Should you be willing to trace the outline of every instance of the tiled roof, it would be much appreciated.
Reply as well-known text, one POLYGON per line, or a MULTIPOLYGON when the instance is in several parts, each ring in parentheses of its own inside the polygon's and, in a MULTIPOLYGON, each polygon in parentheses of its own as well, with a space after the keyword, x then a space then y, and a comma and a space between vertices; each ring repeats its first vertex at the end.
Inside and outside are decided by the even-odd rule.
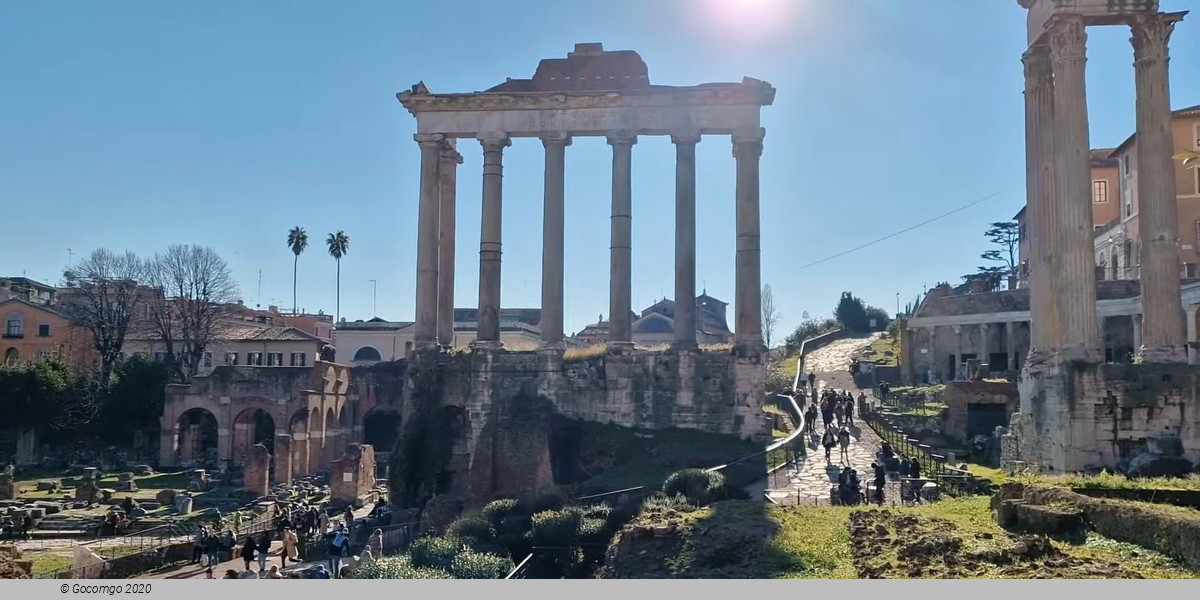
MULTIPOLYGON (((1172 112, 1172 118, 1187 118, 1200 116, 1200 105, 1193 106, 1179 109, 1172 112)), ((1136 137, 1136 131, 1110 153, 1110 157, 1114 158, 1117 153, 1133 142, 1136 137)))
POLYGON ((13 303, 22 305, 31 308, 66 319, 70 318, 62 313, 42 305, 29 302, 17 297, 13 297, 6 300, 0 300, 0 307, 13 303))

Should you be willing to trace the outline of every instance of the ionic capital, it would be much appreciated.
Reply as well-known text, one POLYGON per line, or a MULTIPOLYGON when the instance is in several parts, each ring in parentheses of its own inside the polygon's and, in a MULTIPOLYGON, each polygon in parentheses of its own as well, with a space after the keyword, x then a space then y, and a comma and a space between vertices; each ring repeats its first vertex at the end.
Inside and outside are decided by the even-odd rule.
POLYGON ((1174 15, 1156 14, 1140 14, 1132 17, 1130 24, 1132 35, 1130 40, 1135 52, 1135 63, 1145 60, 1165 59, 1168 55, 1168 44, 1178 18, 1174 15))
POLYGON ((415 141, 419 143, 422 147, 429 148, 435 148, 440 149, 442 146, 446 136, 442 134, 432 133, 418 133, 413 136, 415 141))
POLYGON ((1086 55, 1086 43, 1087 39, 1086 26, 1082 16, 1077 14, 1067 14, 1053 17, 1048 25, 1051 57, 1055 60, 1084 59, 1086 55))
POLYGON ((735 132, 732 136, 733 154, 735 158, 756 157, 761 156, 765 134, 765 128, 760 128, 735 132))
POLYGON ((485 152, 500 152, 505 148, 511 146, 511 139, 504 133, 493 132, 480 134, 476 137, 480 142, 485 152))
POLYGON ((548 148, 552 146, 566 147, 572 145, 572 138, 569 133, 563 132, 548 132, 541 135, 540 138, 544 146, 548 148))
POLYGON ((697 131, 681 131, 677 132, 672 132, 670 138, 673 144, 678 145, 693 145, 698 144, 701 140, 701 134, 697 131))
POLYGON ((608 132, 606 137, 607 143, 615 148, 624 147, 630 147, 637 143, 637 133, 632 131, 623 130, 619 131, 608 132))

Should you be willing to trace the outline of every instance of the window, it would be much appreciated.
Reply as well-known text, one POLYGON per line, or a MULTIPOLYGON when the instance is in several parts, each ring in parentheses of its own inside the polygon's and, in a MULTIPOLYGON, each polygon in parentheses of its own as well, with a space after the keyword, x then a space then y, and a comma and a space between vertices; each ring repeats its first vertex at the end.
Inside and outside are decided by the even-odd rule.
POLYGON ((38 324, 38 331, 37 335, 40 337, 50 337, 50 324, 38 324))
POLYGON ((1130 175, 1131 171, 1131 163, 1130 154, 1125 154, 1122 158, 1122 164, 1123 172, 1126 176, 1130 175))
POLYGON ((292 352, 290 356, 290 366, 299 366, 301 367, 306 366, 306 353, 302 352, 292 352))
POLYGON ((1200 123, 1196 123, 1194 126, 1194 148, 1200 151, 1200 123))
POLYGON ((271 352, 267 354, 267 366, 282 366, 282 352, 271 352))
POLYGON ((1108 182, 1105 180, 1095 180, 1092 182, 1093 190, 1093 197, 1092 199, 1094 203, 1108 203, 1108 182))
POLYGON ((1099 231, 1104 227, 1101 225, 1094 225, 1093 227, 1093 231, 1095 232, 1099 231))
POLYGON ((1019 241, 1025 241, 1027 236, 1027 225, 1025 222, 1021 222, 1019 228, 1019 241))
POLYGON ((238 353, 234 352, 225 352, 224 364, 227 366, 238 366, 238 353))
POLYGON ((1196 278, 1196 264, 1192 263, 1183 263, 1183 278, 1196 278))
POLYGON ((4 337, 17 338, 23 337, 23 320, 20 318, 10 318, 6 319, 6 325, 4 335, 4 337))
POLYGON ((262 353, 252 352, 247 354, 247 365, 254 366, 262 366, 263 362, 263 358, 262 353))
POLYGON ((203 356, 202 363, 203 367, 210 368, 214 365, 212 360, 213 358, 212 352, 205 352, 203 356))

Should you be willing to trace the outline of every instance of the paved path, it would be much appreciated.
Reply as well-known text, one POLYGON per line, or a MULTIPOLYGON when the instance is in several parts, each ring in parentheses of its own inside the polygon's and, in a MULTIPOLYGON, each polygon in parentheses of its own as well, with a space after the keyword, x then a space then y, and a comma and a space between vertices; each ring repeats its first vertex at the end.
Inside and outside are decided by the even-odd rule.
MULTIPOLYGON (((809 453, 799 459, 799 464, 778 471, 768 479, 768 493, 775 502, 785 505, 829 505, 830 487, 836 487, 838 475, 844 463, 840 459, 840 448, 835 448, 831 455, 831 461, 826 461, 824 448, 819 446, 823 426, 818 422, 815 434, 808 436, 806 447, 809 453)), ((851 390, 856 398, 859 390, 848 371, 851 359, 860 349, 870 343, 872 338, 854 338, 838 341, 814 352, 806 359, 806 368, 810 367, 817 377, 817 394, 827 388, 851 390)), ((848 452, 848 466, 857 470, 864 486, 873 476, 872 465, 876 452, 882 447, 881 439, 867 426, 857 422, 850 429, 852 439, 848 452)), ((885 491, 885 504, 898 498, 899 482, 890 482, 885 491)), ((797 397, 797 404, 811 402, 811 397, 797 397)))

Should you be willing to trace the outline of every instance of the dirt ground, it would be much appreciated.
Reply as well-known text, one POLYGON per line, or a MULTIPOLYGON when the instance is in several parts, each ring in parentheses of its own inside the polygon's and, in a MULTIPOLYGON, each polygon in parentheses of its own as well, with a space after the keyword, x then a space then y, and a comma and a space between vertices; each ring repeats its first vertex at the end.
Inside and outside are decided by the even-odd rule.
POLYGON ((964 537, 957 534, 955 524, 946 520, 879 510, 857 512, 851 515, 850 522, 854 564, 859 576, 865 578, 1031 578, 1077 579, 1084 578, 1139 579, 1144 576, 1118 563, 1066 554, 1044 537, 983 532, 964 537))

